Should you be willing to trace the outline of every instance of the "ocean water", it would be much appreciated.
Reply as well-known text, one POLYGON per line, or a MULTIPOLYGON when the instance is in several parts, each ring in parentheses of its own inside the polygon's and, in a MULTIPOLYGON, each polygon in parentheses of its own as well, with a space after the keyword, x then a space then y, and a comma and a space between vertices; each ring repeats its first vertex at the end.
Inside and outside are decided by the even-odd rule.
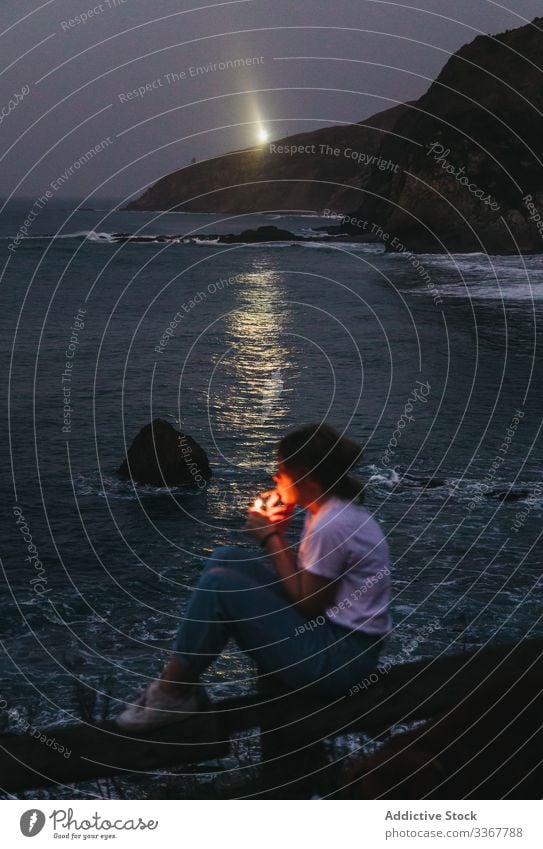
MULTIPOLYGON (((41 210, 24 241, 14 240, 32 205, 20 202, 0 215, 2 391, 9 402, 1 454, 3 587, 0 622, 2 725, 16 730, 28 718, 37 723, 63 722, 80 717, 76 685, 98 714, 107 695, 114 709, 159 670, 204 558, 219 544, 249 544, 243 533, 244 511, 256 493, 271 484, 277 440, 289 427, 324 418, 363 444, 367 502, 388 535, 394 563, 394 632, 384 655, 394 663, 542 633, 541 531, 543 514, 541 427, 543 413, 541 327, 543 307, 543 258, 385 254, 381 244, 324 244, 317 234, 311 244, 220 245, 198 240, 198 236, 272 224, 306 236, 326 221, 306 215, 221 216, 56 209, 41 210), (165 417, 192 435, 208 452, 214 476, 206 487, 159 489, 119 481, 114 472, 139 429, 155 417, 165 417), (151 239, 144 243, 116 242, 119 233, 155 236, 195 235, 193 244, 151 239)), ((207 676, 212 698, 251 690, 253 669, 233 644, 207 676)))

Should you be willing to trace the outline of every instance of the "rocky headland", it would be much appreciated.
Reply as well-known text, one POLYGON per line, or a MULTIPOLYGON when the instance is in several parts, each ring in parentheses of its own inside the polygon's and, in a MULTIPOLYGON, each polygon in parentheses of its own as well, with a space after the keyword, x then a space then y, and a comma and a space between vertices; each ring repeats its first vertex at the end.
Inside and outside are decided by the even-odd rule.
POLYGON ((496 36, 479 36, 452 56, 426 93, 417 101, 385 110, 355 125, 332 127, 295 135, 253 149, 236 152, 184 168, 162 178, 127 208, 134 210, 171 210, 228 213, 276 211, 308 211, 320 215, 344 215, 343 224, 327 228, 330 234, 372 235, 384 242, 386 249, 425 252, 482 252, 506 254, 543 251, 543 132, 540 58, 543 54, 543 17, 496 36))
POLYGON ((186 212, 236 213, 262 211, 298 211, 321 214, 327 208, 343 213, 360 203, 361 192, 371 176, 372 166, 378 159, 378 151, 384 136, 407 110, 407 106, 402 104, 381 112, 357 124, 329 127, 294 135, 254 148, 234 152, 213 159, 195 163, 163 177, 126 208, 130 210, 176 210, 186 212))
POLYGON ((543 87, 541 83, 540 59, 543 54, 543 17, 526 26, 495 36, 480 36, 453 55, 429 90, 398 119, 394 134, 384 138, 380 151, 380 157, 393 159, 400 166, 397 173, 381 173, 373 170, 363 202, 351 211, 348 229, 360 233, 360 219, 383 229, 383 240, 390 251, 394 239, 410 250, 422 252, 487 252, 493 254, 543 251, 543 222, 539 214, 543 207, 542 131, 543 87))

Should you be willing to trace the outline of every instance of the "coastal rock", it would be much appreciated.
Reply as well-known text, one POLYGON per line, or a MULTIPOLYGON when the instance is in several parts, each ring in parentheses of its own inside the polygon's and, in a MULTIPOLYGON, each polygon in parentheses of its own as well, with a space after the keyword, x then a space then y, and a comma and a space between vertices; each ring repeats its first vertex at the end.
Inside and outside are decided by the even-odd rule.
POLYGON ((405 487, 412 488, 418 488, 427 489, 440 488, 447 485, 447 480, 445 479, 434 477, 418 477, 404 472, 396 487, 397 489, 401 489, 405 487))
POLYGON ((279 241, 304 241, 303 237, 297 236, 286 230, 281 229, 274 226, 262 226, 254 230, 246 230, 239 234, 230 234, 219 237, 219 242, 224 243, 250 243, 279 241))
POLYGON ((207 480, 211 475, 208 458, 205 451, 192 437, 177 430, 167 421, 161 419, 156 419, 140 430, 127 452, 127 459, 119 466, 117 473, 121 478, 130 479, 137 483, 163 487, 193 484, 197 485, 203 480, 207 480))
POLYGON ((379 151, 381 157, 399 163, 398 173, 373 171, 363 201, 349 216, 368 221, 374 232, 377 226, 388 251, 450 252, 482 252, 506 254, 543 251, 543 220, 536 219, 540 211, 543 216, 543 173, 538 160, 542 156, 543 118, 543 89, 540 78, 539 61, 543 51, 543 18, 538 18, 532 24, 495 36, 479 36, 452 56, 428 91, 400 117, 392 133, 385 137, 379 151))
MULTIPOLYGON (((262 226, 256 229, 245 230, 238 234, 200 234, 196 237, 191 235, 167 235, 141 236, 128 233, 113 233, 110 240, 115 243, 128 243, 151 244, 157 243, 186 244, 208 242, 214 244, 218 244, 288 242, 296 242, 315 243, 315 237, 311 236, 305 237, 296 235, 289 231, 272 226, 262 226)), ((345 241, 345 233, 338 232, 331 235, 319 236, 317 241, 331 243, 345 241)), ((355 234, 349 236, 349 241, 362 242, 376 240, 371 236, 355 234)), ((343 230, 339 226, 332 229, 343 230)))
POLYGON ((276 211, 324 213, 325 208, 340 214, 356 206, 374 167, 373 162, 384 135, 394 127, 398 119, 408 108, 401 104, 376 114, 356 124, 327 127, 286 137, 258 147, 237 151, 212 159, 192 164, 162 178, 126 208, 130 210, 171 210, 226 213, 276 211))
POLYGON ((493 497, 501 501, 507 502, 512 501, 522 501, 527 499, 531 496, 531 491, 523 488, 515 489, 511 488, 495 489, 487 493, 489 497, 493 497))

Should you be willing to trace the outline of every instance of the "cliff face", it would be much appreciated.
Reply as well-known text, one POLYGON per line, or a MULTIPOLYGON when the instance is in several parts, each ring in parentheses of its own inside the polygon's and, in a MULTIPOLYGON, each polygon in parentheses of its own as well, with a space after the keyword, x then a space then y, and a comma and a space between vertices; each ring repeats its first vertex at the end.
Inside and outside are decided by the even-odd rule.
POLYGON ((543 213, 543 121, 543 73, 539 68, 543 54, 543 17, 531 24, 495 37, 480 36, 457 52, 448 62, 426 94, 401 117, 395 127, 395 135, 384 139, 379 153, 400 164, 397 173, 373 173, 366 186, 369 192, 350 215, 380 225, 392 241, 393 236, 411 250, 440 251, 487 251, 491 253, 508 253, 543 250, 543 225, 536 226, 539 209, 543 213))
POLYGON ((127 207, 133 210, 160 210, 177 208, 182 211, 232 213, 272 210, 304 210, 322 215, 324 208, 343 213, 360 203, 362 190, 370 178, 378 160, 378 150, 386 134, 406 111, 407 106, 401 105, 377 114, 359 124, 324 128, 316 131, 294 135, 253 149, 239 151, 210 160, 200 162, 165 176, 127 207))

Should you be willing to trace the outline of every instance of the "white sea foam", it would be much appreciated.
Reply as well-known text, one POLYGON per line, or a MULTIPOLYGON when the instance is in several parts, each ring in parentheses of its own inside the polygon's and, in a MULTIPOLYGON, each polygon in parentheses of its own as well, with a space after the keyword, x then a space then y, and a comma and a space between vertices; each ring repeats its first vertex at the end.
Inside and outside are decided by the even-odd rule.
POLYGON ((101 478, 97 475, 86 475, 79 473, 74 476, 74 488, 78 496, 95 496, 112 500, 119 500, 138 501, 142 498, 162 496, 172 494, 201 495, 202 491, 197 489, 194 485, 190 484, 174 487, 160 487, 149 485, 136 484, 113 476, 105 475, 101 478))

